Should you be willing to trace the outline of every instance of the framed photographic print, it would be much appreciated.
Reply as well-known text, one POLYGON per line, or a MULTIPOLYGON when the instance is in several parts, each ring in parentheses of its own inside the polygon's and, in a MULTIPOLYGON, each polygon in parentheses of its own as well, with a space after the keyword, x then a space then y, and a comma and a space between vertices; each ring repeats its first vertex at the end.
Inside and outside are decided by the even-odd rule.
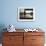
POLYGON ((30 7, 22 7, 18 8, 18 21, 35 21, 35 9, 30 7))

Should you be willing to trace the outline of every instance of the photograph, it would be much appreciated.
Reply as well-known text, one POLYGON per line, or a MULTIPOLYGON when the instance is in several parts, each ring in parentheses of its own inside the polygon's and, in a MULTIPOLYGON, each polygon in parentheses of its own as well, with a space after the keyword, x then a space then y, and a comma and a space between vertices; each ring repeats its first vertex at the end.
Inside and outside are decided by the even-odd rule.
POLYGON ((35 19, 35 10, 36 9, 32 8, 27 7, 29 8, 25 8, 21 7, 23 8, 18 8, 18 21, 34 21, 35 19))

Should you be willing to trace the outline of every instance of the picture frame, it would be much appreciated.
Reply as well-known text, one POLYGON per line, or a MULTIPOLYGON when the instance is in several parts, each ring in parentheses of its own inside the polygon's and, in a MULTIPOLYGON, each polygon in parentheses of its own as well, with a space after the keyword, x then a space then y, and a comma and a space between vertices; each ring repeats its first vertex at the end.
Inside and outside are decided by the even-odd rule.
POLYGON ((35 21, 35 9, 32 7, 19 7, 18 10, 18 21, 35 21))

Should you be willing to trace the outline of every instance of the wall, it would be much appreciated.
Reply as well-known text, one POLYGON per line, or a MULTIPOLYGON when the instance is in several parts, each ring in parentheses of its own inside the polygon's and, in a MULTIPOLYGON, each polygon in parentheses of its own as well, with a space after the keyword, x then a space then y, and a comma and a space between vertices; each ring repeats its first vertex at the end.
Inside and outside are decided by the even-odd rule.
POLYGON ((17 28, 28 28, 31 27, 29 28, 34 27, 39 27, 40 26, 46 28, 46 7, 45 3, 46 5, 46 0, 0 0, 1 8, 0 23, 0 26, 2 24, 6 26, 10 24, 12 24, 17 28), (19 8, 20 7, 34 7, 35 8, 35 12, 36 18, 34 22, 18 22, 17 19, 17 8, 19 8))

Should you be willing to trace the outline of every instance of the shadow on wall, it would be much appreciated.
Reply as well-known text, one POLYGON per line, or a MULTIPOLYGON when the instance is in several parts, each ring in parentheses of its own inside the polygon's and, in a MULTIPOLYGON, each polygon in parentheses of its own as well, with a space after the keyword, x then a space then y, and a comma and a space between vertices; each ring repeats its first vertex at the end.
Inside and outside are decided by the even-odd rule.
POLYGON ((2 43, 2 38, 3 34, 1 34, 7 30, 4 30, 4 28, 6 28, 4 24, 0 24, 0 43, 2 43))

